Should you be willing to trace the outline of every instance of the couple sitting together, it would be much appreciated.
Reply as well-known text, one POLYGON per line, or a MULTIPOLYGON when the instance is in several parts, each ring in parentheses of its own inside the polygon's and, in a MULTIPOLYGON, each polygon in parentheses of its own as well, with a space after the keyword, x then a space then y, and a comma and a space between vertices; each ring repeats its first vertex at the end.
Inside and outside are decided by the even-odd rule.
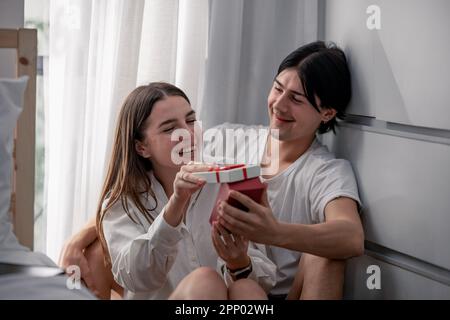
MULTIPOLYGON (((95 221, 91 221, 66 244, 61 259, 61 266, 78 265, 87 286, 101 298, 109 298, 112 289, 126 299, 339 299, 343 296, 345 259, 363 254, 364 248, 364 234, 359 214, 360 202, 354 174, 348 161, 336 158, 317 140, 316 135, 335 130, 336 118, 342 118, 351 97, 350 73, 345 55, 341 49, 323 42, 314 42, 298 48, 281 62, 268 97, 269 130, 265 138, 248 142, 257 145, 260 152, 250 155, 250 163, 271 163, 270 147, 275 144, 279 147, 277 171, 259 178, 267 186, 259 204, 240 192, 232 191, 229 195, 249 209, 247 213, 223 201, 218 206, 219 218, 210 226, 209 219, 220 184, 207 184, 193 173, 211 169, 214 165, 196 163, 184 165, 175 165, 170 154, 178 141, 171 141, 173 130, 186 129, 193 137, 197 119, 188 98, 179 88, 167 83, 152 83, 137 88, 129 94, 121 108, 114 137, 113 150, 98 207, 95 221)), ((243 162, 245 136, 235 144, 236 163, 243 162)), ((249 128, 241 125, 225 124, 215 128, 219 130, 249 128)), ((205 149, 215 148, 212 141, 205 149)))

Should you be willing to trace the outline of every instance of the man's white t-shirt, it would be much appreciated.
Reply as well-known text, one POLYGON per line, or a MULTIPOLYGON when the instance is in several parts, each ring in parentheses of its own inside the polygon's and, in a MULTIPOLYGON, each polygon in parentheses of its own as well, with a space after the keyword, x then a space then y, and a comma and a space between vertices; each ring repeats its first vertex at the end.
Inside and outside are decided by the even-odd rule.
MULTIPOLYGON (((325 221, 325 215, 324 210, 327 203, 338 197, 347 197, 355 200, 360 205, 356 180, 350 163, 343 159, 338 159, 315 139, 307 151, 286 169, 269 179, 261 179, 267 186, 268 198, 273 213, 278 220, 289 223, 308 224, 317 224, 325 221)), ((216 134, 222 132, 224 146, 231 146, 227 140, 225 130, 239 130, 240 134, 235 139, 233 148, 227 148, 217 156, 217 143, 222 139, 216 139, 210 143, 206 142, 204 152, 207 156, 228 162, 253 164, 260 163, 264 150, 268 132, 268 128, 263 126, 246 126, 226 123, 213 128, 216 134), (246 146, 256 152, 246 152, 246 146), (249 129, 254 133, 248 134, 249 129), (255 135, 256 130, 259 134, 255 135)), ((277 281, 275 287, 271 290, 271 294, 287 294, 291 288, 301 256, 300 252, 272 246, 267 246, 268 257, 277 265, 277 281)))

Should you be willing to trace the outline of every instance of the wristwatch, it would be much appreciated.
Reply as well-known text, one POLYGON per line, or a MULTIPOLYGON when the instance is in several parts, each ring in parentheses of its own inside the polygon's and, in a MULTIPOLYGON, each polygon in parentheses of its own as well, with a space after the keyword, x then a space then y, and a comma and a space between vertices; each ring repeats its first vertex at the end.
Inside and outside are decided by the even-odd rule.
POLYGON ((226 267, 229 274, 236 280, 247 278, 252 271, 252 264, 250 260, 250 264, 247 266, 246 267, 234 270, 231 270, 227 267, 226 267))

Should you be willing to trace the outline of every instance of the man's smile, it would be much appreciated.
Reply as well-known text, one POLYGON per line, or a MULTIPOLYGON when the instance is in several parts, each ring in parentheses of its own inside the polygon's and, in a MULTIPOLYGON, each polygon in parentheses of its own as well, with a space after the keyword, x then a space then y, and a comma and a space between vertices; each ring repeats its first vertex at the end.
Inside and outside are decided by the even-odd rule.
POLYGON ((283 123, 288 123, 296 121, 294 120, 284 116, 281 116, 275 113, 273 113, 273 116, 277 123, 278 122, 283 123))

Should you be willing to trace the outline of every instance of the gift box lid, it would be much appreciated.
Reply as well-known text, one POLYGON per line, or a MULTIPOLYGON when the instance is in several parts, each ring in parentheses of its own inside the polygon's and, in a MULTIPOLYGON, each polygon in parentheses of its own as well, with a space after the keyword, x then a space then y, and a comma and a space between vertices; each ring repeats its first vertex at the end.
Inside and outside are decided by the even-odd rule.
POLYGON ((229 165, 220 167, 216 169, 211 169, 210 171, 200 172, 196 172, 192 174, 203 179, 208 183, 230 183, 249 179, 254 178, 260 176, 261 169, 259 165, 251 165, 237 164, 235 165, 229 165))

